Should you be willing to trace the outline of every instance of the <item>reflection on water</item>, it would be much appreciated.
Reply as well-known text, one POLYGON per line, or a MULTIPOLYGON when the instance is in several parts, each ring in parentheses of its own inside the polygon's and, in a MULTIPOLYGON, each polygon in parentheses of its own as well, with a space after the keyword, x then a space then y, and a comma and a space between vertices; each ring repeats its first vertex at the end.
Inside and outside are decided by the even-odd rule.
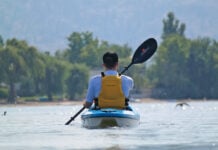
POLYGON ((0 149, 32 149, 43 149, 47 150, 60 149, 106 149, 110 150, 115 149, 143 149, 154 150, 158 149, 165 150, 192 149, 197 150, 202 149, 208 149, 213 150, 218 149, 218 102, 190 102, 190 107, 175 107, 177 103, 134 103, 133 106, 137 109, 141 116, 141 122, 139 126, 135 128, 119 128, 97 129, 90 130, 81 127, 81 122, 80 117, 76 118, 69 126, 64 125, 65 122, 79 110, 82 106, 59 106, 27 107, 18 106, 14 107, 0 107, 0 114, 7 110, 7 116, 0 115, 0 149))

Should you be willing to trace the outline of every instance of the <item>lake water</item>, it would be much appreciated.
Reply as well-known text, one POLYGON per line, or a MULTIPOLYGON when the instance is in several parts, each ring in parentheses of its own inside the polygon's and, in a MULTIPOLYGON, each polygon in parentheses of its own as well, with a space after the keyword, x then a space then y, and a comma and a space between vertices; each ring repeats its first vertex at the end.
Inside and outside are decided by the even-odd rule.
POLYGON ((0 149, 3 150, 52 150, 97 149, 105 149, 109 150, 118 149, 125 149, 168 150, 182 150, 186 149, 199 150, 218 150, 218 102, 190 102, 191 107, 187 107, 183 108, 175 107, 176 103, 133 103, 132 106, 137 109, 141 117, 141 122, 139 126, 135 128, 119 128, 97 129, 84 129, 81 125, 80 115, 68 126, 64 125, 81 107, 80 105, 70 106, 38 106, 34 107, 20 106, 12 107, 0 106, 0 114, 7 110, 7 116, 0 116, 0 149))

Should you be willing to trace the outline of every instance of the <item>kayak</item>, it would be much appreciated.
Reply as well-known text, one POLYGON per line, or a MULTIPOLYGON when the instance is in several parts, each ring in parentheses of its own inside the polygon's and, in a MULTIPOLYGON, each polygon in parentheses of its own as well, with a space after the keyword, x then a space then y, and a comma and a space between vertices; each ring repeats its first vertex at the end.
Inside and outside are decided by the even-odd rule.
POLYGON ((140 115, 134 110, 130 107, 127 107, 129 108, 124 110, 111 108, 97 109, 91 108, 87 111, 85 112, 81 115, 82 123, 83 127, 92 129, 93 128, 98 128, 117 127, 135 127, 139 125, 140 117, 140 115))

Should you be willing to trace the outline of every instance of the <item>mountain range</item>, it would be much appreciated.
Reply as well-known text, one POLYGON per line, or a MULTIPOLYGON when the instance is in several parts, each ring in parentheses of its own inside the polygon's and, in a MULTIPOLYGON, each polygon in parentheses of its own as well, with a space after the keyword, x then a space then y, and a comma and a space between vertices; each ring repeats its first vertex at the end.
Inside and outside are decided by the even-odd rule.
POLYGON ((100 40, 104 40, 114 44, 128 44, 131 48, 135 49, 141 42, 150 37, 155 37, 160 43, 163 25, 162 22, 169 12, 173 12, 175 16, 180 22, 186 24, 185 36, 189 38, 208 37, 217 40, 218 38, 218 29, 217 31, 218 21, 217 13, 218 7, 218 0, 135 0, 0 0, 0 34, 4 40, 15 37, 21 40, 26 40, 31 45, 35 46, 40 50, 54 52, 57 50, 62 50, 66 48, 68 44, 67 37, 73 32, 83 32, 88 31, 94 34, 92 35, 100 40))

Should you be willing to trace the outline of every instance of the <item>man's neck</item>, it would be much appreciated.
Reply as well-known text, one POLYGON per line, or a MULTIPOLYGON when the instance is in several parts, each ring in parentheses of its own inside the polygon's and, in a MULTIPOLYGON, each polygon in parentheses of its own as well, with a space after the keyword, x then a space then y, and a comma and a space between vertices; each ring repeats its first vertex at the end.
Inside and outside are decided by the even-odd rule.
POLYGON ((106 68, 105 71, 109 71, 109 70, 113 71, 117 71, 117 69, 113 68, 112 69, 106 68))

